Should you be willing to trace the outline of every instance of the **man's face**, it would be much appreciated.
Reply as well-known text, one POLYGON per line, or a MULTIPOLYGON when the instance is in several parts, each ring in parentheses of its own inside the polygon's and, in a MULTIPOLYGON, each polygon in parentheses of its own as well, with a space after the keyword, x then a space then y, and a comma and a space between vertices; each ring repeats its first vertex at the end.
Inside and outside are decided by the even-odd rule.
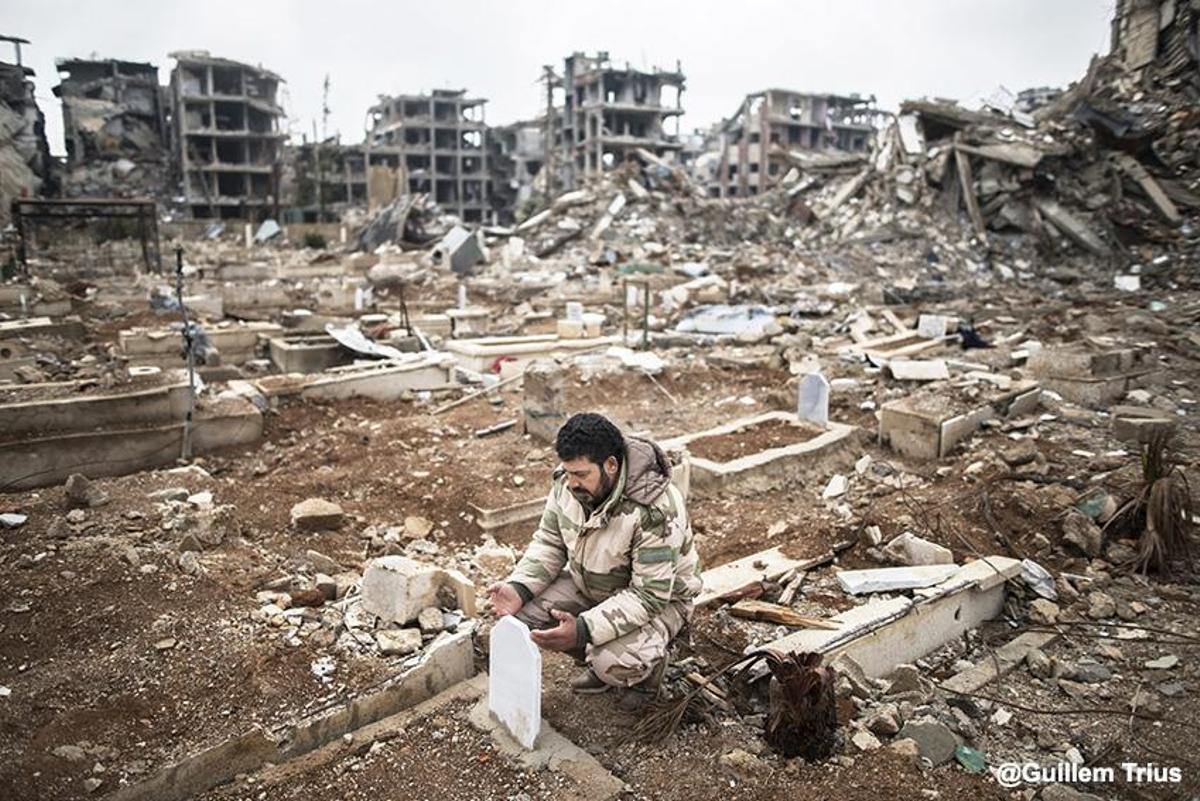
POLYGON ((597 505, 607 497, 613 486, 619 470, 619 465, 616 459, 610 456, 602 465, 597 465, 585 456, 561 462, 566 472, 568 489, 583 503, 593 506, 597 505))

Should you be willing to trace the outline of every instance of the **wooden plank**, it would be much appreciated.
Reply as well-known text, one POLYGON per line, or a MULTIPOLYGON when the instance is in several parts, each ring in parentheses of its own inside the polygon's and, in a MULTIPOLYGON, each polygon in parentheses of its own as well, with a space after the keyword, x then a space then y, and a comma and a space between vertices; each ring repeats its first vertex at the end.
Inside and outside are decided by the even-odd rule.
POLYGON ((1112 157, 1117 166, 1128 176, 1136 182, 1149 199, 1161 216, 1169 223, 1174 226, 1180 225, 1183 220, 1182 216, 1175 205, 1155 180, 1136 159, 1126 153, 1114 153, 1112 157))
POLYGON ((744 599, 739 601, 729 608, 732 616, 758 621, 768 622, 797 627, 836 630, 840 627, 835 623, 818 618, 807 617, 786 606, 759 600, 744 599))
POLYGON ((968 154, 959 147, 958 135, 956 135, 954 150, 956 165, 960 180, 964 200, 977 235, 985 245, 988 241, 985 225, 975 192, 973 174, 968 154))

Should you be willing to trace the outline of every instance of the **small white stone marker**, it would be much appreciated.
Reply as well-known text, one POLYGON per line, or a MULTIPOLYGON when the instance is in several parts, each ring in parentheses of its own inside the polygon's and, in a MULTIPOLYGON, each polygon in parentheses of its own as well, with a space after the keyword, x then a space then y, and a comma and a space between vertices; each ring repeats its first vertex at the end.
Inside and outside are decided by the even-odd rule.
POLYGON ((500 619, 492 629, 490 640, 488 706, 489 710, 523 748, 532 749, 540 731, 541 710, 542 658, 539 649, 531 640, 528 627, 512 615, 500 619))
POLYGON ((802 377, 799 383, 799 390, 797 415, 800 419, 812 422, 824 428, 828 428, 828 417, 830 386, 828 380, 819 373, 811 373, 802 377))

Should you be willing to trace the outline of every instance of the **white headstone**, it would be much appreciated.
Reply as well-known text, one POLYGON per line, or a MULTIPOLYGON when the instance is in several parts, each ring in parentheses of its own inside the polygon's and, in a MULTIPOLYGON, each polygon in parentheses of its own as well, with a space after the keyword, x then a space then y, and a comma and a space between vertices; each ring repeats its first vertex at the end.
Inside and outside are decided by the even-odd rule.
POLYGON ((540 731, 541 709, 542 660, 540 650, 531 640, 528 627, 514 617, 507 616, 500 619, 492 629, 490 640, 488 706, 489 710, 495 717, 524 748, 532 749, 540 731))
POLYGON ((802 377, 799 383, 799 394, 797 414, 800 419, 810 421, 824 428, 828 426, 828 416, 830 385, 826 378, 819 373, 811 373, 802 377))
POLYGON ((584 308, 581 302, 570 301, 566 303, 565 312, 565 319, 577 322, 583 322, 584 308))

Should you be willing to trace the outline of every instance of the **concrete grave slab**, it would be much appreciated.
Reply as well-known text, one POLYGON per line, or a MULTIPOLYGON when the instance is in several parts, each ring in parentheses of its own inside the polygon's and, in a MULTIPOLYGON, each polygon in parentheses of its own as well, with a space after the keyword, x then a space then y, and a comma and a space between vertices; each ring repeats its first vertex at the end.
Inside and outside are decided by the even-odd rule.
POLYGON ((797 415, 801 419, 811 422, 823 428, 828 427, 830 385, 828 380, 820 373, 811 373, 802 377, 799 383, 797 415))
POLYGON ((489 662, 488 709, 523 748, 532 749, 539 735, 541 724, 542 659, 539 647, 531 640, 528 626, 513 616, 507 616, 500 619, 493 628, 490 637, 489 662))

